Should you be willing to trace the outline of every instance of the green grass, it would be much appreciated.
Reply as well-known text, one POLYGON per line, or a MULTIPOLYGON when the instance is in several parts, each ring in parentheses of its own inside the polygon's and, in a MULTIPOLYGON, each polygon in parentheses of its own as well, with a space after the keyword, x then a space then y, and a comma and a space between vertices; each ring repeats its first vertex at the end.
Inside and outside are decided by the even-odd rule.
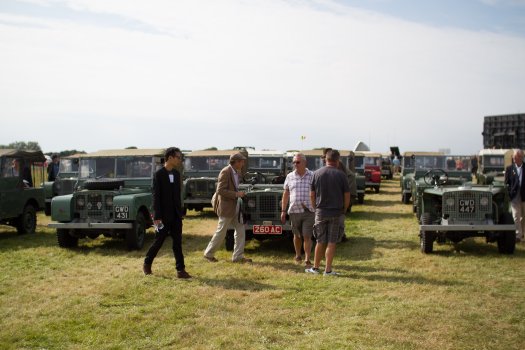
MULTIPOLYGON (((168 239, 153 266, 154 276, 143 277, 141 267, 146 247, 140 252, 127 252, 122 241, 101 238, 81 240, 79 249, 68 250, 58 248, 54 232, 40 225, 36 235, 17 236, 14 229, 0 226, 0 349, 307 349, 523 349, 525 329, 524 275, 525 265, 524 245, 520 245, 513 256, 498 255, 496 246, 478 239, 461 242, 459 254, 449 245, 435 246, 435 254, 425 255, 419 252, 418 225, 409 205, 401 205, 398 180, 384 182, 380 194, 367 193, 364 205, 356 205, 347 219, 348 242, 338 245, 333 267, 343 275, 336 278, 306 275, 303 268, 294 264, 291 241, 248 242, 245 254, 255 260, 251 266, 230 263, 231 253, 224 250, 218 252, 219 263, 213 264, 202 260, 202 254, 215 228, 216 219, 210 211, 202 215, 192 214, 184 222, 184 247, 187 269, 195 278, 188 281, 175 278, 174 261, 168 239)), ((39 215, 39 224, 45 225, 48 219, 39 215)), ((153 241, 150 233, 145 246, 153 241)))

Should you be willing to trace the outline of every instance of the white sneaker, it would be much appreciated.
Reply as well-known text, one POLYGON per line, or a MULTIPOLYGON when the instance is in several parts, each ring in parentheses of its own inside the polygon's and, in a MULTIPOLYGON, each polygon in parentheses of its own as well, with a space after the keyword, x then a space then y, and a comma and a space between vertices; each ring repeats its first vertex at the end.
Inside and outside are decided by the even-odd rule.
POLYGON ((323 276, 336 276, 340 275, 340 274, 332 270, 333 271, 327 272, 325 271, 323 274, 323 276))
POLYGON ((312 268, 305 269, 306 274, 307 273, 314 274, 319 274, 320 272, 318 268, 310 267, 312 268))

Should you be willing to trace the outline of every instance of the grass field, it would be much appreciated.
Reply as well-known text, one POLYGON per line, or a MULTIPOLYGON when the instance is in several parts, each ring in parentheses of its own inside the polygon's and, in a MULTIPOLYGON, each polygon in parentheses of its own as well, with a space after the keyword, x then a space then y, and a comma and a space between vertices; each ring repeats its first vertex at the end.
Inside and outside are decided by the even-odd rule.
MULTIPOLYGON (((513 256, 498 255, 496 244, 486 244, 483 239, 467 240, 460 244, 461 252, 455 252, 451 245, 435 246, 435 254, 425 255, 419 252, 418 225, 409 205, 401 204, 398 180, 384 182, 379 194, 367 193, 364 205, 356 205, 346 221, 350 240, 338 246, 333 268, 342 274, 339 278, 306 275, 303 268, 294 264, 291 241, 248 242, 245 254, 255 260, 250 266, 230 263, 230 253, 222 250, 216 255, 220 262, 215 264, 204 261, 202 255, 217 222, 211 212, 199 215, 191 213, 184 222, 184 248, 187 270, 195 277, 189 281, 175 278, 174 260, 167 240, 153 266, 154 276, 144 277, 141 270, 145 250, 127 252, 122 241, 101 238, 81 240, 79 249, 68 250, 58 248, 54 231, 45 227, 47 218, 41 215, 36 235, 17 236, 14 229, 0 225, 0 349, 435 349, 525 349, 525 246, 521 243, 513 256)), ((154 236, 150 233, 145 244, 149 246, 154 236)))

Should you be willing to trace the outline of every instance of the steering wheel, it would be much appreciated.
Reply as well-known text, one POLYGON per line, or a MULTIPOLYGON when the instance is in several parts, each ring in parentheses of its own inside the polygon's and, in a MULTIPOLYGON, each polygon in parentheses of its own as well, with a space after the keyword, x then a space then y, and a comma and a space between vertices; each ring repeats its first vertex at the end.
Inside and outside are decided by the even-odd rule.
POLYGON ((428 171, 424 174, 424 180, 426 184, 431 185, 436 185, 440 186, 445 184, 448 180, 448 175, 446 171, 445 170, 436 168, 437 169, 432 169, 428 171))
POLYGON ((244 182, 247 183, 253 184, 262 183, 266 183, 266 177, 265 175, 261 173, 256 171, 257 172, 247 172, 243 177, 244 182))

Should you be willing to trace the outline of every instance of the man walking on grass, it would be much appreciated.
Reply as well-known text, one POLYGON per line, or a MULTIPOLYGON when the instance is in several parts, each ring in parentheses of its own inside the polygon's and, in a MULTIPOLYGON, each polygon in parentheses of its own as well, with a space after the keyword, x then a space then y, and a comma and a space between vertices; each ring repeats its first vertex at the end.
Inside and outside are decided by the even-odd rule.
POLYGON ((315 249, 314 262, 314 266, 304 271, 307 273, 316 274, 320 273, 319 269, 321 260, 325 255, 326 261, 324 276, 335 276, 339 274, 332 270, 332 264, 336 249, 336 244, 341 241, 344 234, 344 216, 350 204, 350 190, 347 177, 344 173, 337 168, 339 161, 340 155, 337 150, 329 150, 326 154, 326 166, 314 172, 310 195, 311 201, 315 208, 314 236, 317 242, 315 249))

